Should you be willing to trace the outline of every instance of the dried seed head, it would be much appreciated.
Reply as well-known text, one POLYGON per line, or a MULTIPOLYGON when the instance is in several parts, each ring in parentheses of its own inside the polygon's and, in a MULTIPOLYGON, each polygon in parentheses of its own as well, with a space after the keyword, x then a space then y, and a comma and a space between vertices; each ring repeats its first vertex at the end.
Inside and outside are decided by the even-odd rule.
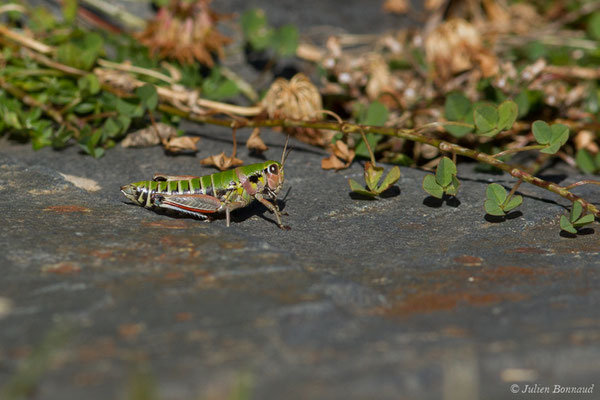
POLYGON ((221 58, 223 54, 222 47, 230 42, 230 39, 219 33, 216 28, 216 23, 219 18, 209 7, 210 0, 171 0, 168 6, 159 10, 154 20, 149 22, 146 28, 138 37, 141 43, 148 47, 153 54, 157 54, 161 58, 175 59, 183 63, 193 64, 196 60, 210 67, 214 65, 212 53, 217 53, 221 58))
POLYGON ((374 54, 369 57, 367 67, 369 78, 366 88, 366 92, 370 100, 376 100, 382 92, 393 90, 392 77, 388 65, 381 55, 377 54, 374 54))
POLYGON ((263 104, 270 118, 288 118, 300 120, 309 120, 319 118, 322 107, 322 103, 321 96, 318 90, 303 73, 297 74, 289 81, 279 78, 272 84, 264 98, 263 104))
POLYGON ((492 76, 497 70, 497 60, 493 54, 484 49, 481 36, 478 30, 470 23, 462 19, 453 19, 440 25, 432 31, 429 34, 425 40, 425 49, 428 62, 434 67, 436 74, 436 78, 445 81, 449 79, 454 74, 468 70, 479 64, 484 76, 492 76))

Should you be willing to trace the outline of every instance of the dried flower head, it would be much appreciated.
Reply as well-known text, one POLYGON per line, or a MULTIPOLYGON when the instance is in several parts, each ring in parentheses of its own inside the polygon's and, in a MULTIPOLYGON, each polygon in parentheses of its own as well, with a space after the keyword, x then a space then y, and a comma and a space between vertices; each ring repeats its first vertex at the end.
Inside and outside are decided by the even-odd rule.
POLYGON ((442 81, 446 81, 454 74, 471 69, 478 64, 484 77, 493 76, 497 71, 497 61, 494 55, 483 47, 482 39, 478 30, 470 23, 462 19, 454 19, 443 23, 429 33, 425 41, 425 49, 428 62, 433 66, 436 73, 436 78, 442 81))
POLYGON ((148 47, 153 54, 157 54, 161 58, 175 59, 182 63, 193 64, 195 60, 210 67, 214 65, 212 53, 217 53, 221 58, 223 55, 222 47, 231 41, 216 30, 216 23, 219 18, 209 7, 210 0, 171 0, 168 6, 159 10, 154 20, 149 22, 146 28, 138 37, 141 43, 148 47))
MULTIPOLYGON (((270 118, 287 118, 301 120, 313 120, 321 117, 322 103, 321 95, 318 90, 303 73, 297 74, 289 81, 279 77, 271 86, 266 94, 262 104, 270 118)), ((323 147, 328 144, 332 135, 312 128, 297 128, 287 130, 290 134, 303 141, 311 144, 323 147)))
POLYGON ((321 96, 318 90, 303 73, 298 73, 289 81, 279 78, 272 84, 264 98, 263 103, 268 114, 272 118, 314 119, 319 117, 322 106, 321 96))
POLYGON ((376 100, 384 92, 393 90, 392 77, 387 63, 381 55, 377 54, 372 54, 368 59, 367 67, 369 78, 366 88, 366 93, 370 100, 376 100))

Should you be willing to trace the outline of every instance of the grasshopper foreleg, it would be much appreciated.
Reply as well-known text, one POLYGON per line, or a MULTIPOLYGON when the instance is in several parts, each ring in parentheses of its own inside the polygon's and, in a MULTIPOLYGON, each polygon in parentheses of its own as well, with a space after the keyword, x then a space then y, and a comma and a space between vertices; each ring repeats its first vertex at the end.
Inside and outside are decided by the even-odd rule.
POLYGON ((272 203, 265 199, 261 193, 256 193, 254 197, 257 200, 265 206, 272 212, 273 212, 277 220, 277 223, 280 229, 285 230, 290 230, 290 227, 282 224, 281 216, 282 214, 276 202, 275 198, 272 203))

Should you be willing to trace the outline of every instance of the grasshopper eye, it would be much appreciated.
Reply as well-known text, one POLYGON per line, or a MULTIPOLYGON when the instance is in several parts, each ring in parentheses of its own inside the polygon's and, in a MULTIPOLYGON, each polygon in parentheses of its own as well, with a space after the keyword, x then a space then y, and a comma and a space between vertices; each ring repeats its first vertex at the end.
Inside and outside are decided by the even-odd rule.
POLYGON ((278 168, 276 164, 273 164, 268 167, 268 172, 271 174, 277 175, 278 173, 278 168))

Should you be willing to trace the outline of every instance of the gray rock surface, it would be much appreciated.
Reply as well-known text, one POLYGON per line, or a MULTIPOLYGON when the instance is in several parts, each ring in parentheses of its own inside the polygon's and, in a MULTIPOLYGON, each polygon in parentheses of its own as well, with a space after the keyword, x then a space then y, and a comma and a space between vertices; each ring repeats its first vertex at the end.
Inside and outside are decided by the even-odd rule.
MULTIPOLYGON (((6 393, 28 394, 35 399, 133 399, 143 389, 162 399, 242 399, 246 389, 251 399, 512 399, 511 386, 596 385, 594 394, 560 398, 598 398, 600 369, 600 250, 597 227, 573 239, 559 235, 558 218, 568 203, 542 190, 522 184, 524 203, 515 217, 500 223, 483 218, 484 187, 492 180, 510 186, 510 177, 475 173, 471 164, 460 165, 460 205, 436 204, 427 200, 420 186, 425 172, 404 167, 396 195, 375 202, 350 198, 347 178, 362 179, 361 164, 339 173, 321 171, 320 160, 326 153, 291 140, 295 148, 288 160, 282 202, 291 231, 280 231, 266 208, 256 204, 235 212, 229 229, 222 218, 211 223, 163 215, 127 203, 118 186, 150 177, 155 173, 206 175, 215 171, 199 166, 198 159, 230 149, 230 130, 189 124, 186 131, 201 137, 198 157, 167 157, 160 148, 110 150, 98 161, 79 153, 78 149, 32 151, 29 146, 0 140, 0 267, 0 385, 6 393)), ((280 159, 284 139, 282 134, 266 130, 267 158, 280 159)), ((585 187, 578 190, 596 202, 597 190, 585 187)), ((262 161, 241 151, 241 157, 248 163, 262 161)), ((237 134, 242 144, 250 133, 244 129, 237 134)), ((568 181, 580 178, 569 170, 568 181)))

